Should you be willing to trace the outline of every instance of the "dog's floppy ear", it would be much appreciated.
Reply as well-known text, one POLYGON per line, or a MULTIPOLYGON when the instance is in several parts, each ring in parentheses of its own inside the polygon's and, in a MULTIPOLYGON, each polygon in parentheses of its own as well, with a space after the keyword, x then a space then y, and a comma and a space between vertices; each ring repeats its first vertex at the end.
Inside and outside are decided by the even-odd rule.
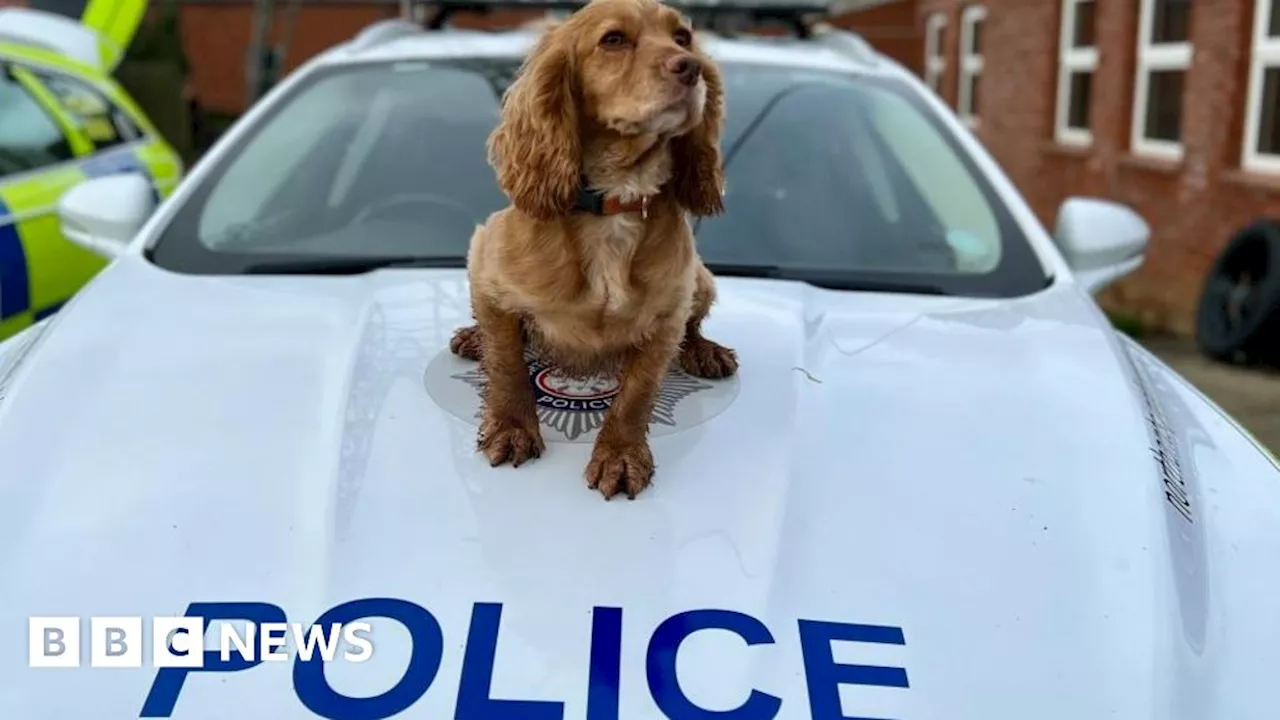
POLYGON ((675 198, 687 211, 696 216, 716 215, 723 211, 723 172, 719 146, 724 114, 723 84, 720 72, 710 57, 698 52, 706 89, 706 99, 701 123, 686 134, 672 140, 674 166, 672 184, 675 198))
POLYGON ((543 34, 505 95, 501 120, 488 139, 488 158, 496 171, 498 184, 518 209, 538 219, 552 219, 572 211, 580 188, 581 154, 574 60, 564 26, 557 26, 543 34))

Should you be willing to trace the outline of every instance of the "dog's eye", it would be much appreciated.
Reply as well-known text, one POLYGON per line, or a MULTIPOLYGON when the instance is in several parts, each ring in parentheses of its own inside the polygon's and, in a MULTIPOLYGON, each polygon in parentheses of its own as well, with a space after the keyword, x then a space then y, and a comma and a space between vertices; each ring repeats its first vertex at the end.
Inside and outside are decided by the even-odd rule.
POLYGON ((625 44, 626 38, 623 32, 616 30, 606 33, 600 40, 601 46, 608 48, 619 48, 625 44))
POLYGON ((674 41, 679 45, 683 47, 688 47, 692 41, 692 37, 690 31, 683 28, 678 28, 673 35, 674 41))

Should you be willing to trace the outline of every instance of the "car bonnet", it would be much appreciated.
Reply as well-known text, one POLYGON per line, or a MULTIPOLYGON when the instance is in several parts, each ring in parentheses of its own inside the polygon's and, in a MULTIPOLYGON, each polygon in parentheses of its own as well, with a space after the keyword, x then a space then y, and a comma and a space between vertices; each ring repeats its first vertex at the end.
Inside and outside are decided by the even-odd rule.
POLYGON ((613 385, 577 382, 531 367, 548 451, 528 466, 490 468, 476 452, 477 368, 447 353, 449 333, 469 321, 464 275, 455 271, 387 271, 352 277, 181 277, 126 256, 101 273, 26 351, 0 404, 0 566, 6 622, 0 630, 0 703, 15 717, 300 717, 306 708, 332 718, 372 718, 408 706, 406 717, 691 718, 740 707, 735 717, 1154 717, 1175 696, 1181 658, 1193 663, 1209 632, 1203 527, 1187 521, 1152 456, 1139 379, 1094 309, 1070 286, 1006 302, 834 292, 782 281, 722 280, 706 333, 740 353, 740 375, 720 382, 672 374, 653 414, 654 486, 633 501, 606 501, 586 488, 582 474, 613 385), (300 623, 369 621, 370 657, 317 664, 288 658, 231 672, 215 652, 204 671, 156 667, 175 616, 227 616, 300 623), (92 667, 103 616, 137 618, 124 635, 137 642, 139 667, 92 667), (58 639, 79 650, 78 668, 31 668, 23 648, 58 639))

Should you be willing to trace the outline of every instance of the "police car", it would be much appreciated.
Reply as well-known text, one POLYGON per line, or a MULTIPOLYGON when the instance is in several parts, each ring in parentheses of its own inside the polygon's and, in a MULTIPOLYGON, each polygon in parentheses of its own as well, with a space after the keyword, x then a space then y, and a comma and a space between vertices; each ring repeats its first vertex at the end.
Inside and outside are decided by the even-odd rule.
POLYGON ((125 0, 92 0, 82 21, 28 8, 0 8, 0 340, 56 312, 105 262, 102 257, 68 241, 61 233, 55 207, 62 194, 83 179, 124 172, 144 174, 157 196, 167 196, 182 176, 182 160, 124 89, 109 76, 123 54, 116 40, 131 38, 144 4, 125 0))
POLYGON ((450 333, 470 321, 463 257, 473 224, 503 203, 482 146, 534 30, 482 32, 383 22, 308 62, 252 109, 157 209, 138 175, 90 179, 66 195, 60 207, 67 235, 113 259, 61 312, 0 346, 0 609, 0 707, 12 718, 560 718, 1231 719, 1274 717, 1280 661, 1280 472, 1273 457, 1182 378, 1110 326, 1090 295, 1141 263, 1149 228, 1126 207, 1074 197, 1046 229, 975 137, 919 80, 860 40, 793 10, 790 35, 736 35, 729 26, 756 18, 750 8, 721 6, 705 18, 705 46, 719 60, 727 87, 726 213, 698 225, 701 254, 721 279, 707 333, 739 351, 739 376, 712 382, 675 373, 667 377, 650 425, 657 483, 633 502, 603 502, 580 474, 617 383, 530 364, 548 451, 527 466, 491 468, 475 450, 478 368, 448 352, 450 333))

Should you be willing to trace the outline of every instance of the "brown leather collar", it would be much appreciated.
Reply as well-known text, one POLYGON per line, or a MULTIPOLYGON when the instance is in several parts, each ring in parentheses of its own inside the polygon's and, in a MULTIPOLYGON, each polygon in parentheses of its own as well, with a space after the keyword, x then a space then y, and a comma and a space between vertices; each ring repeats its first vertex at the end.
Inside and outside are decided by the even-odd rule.
POLYGON ((601 214, 606 215, 611 215, 629 212, 641 212, 643 216, 647 217, 647 213, 651 202, 651 196, 644 196, 630 202, 624 203, 614 197, 606 197, 603 202, 601 210, 601 214))
POLYGON ((630 212, 639 212, 647 219, 648 210, 654 196, 643 196, 635 200, 625 203, 614 197, 608 197, 601 191, 587 189, 584 182, 583 188, 579 193, 575 206, 576 209, 602 216, 613 215, 630 212))

